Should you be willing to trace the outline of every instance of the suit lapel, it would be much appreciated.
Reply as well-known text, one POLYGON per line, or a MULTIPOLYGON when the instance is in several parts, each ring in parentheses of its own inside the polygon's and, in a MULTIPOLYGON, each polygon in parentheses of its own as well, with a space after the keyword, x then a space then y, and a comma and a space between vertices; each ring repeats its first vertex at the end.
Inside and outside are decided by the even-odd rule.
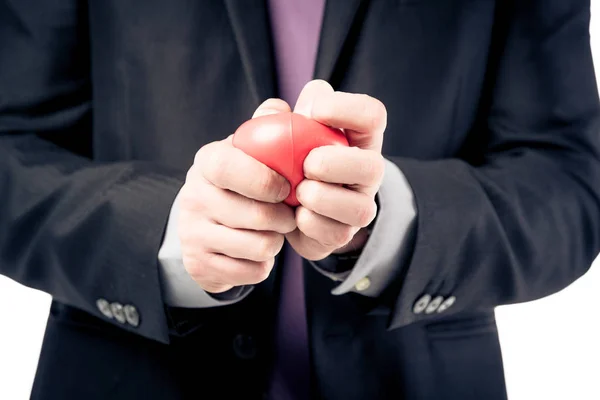
POLYGON ((273 56, 271 32, 266 0, 224 0, 239 50, 244 70, 253 96, 257 104, 268 98, 276 95, 275 66, 273 56))
MULTIPOLYGON (((257 104, 268 98, 277 96, 276 73, 267 0, 224 0, 231 23, 248 83, 253 96, 257 104)), ((335 83, 336 68, 357 19, 363 14, 369 0, 326 0, 318 52, 316 61, 314 77, 335 83)))
POLYGON ((326 2, 315 69, 315 78, 330 81, 334 78, 338 61, 343 52, 344 46, 357 17, 362 14, 358 11, 364 7, 369 0, 327 0, 326 2))

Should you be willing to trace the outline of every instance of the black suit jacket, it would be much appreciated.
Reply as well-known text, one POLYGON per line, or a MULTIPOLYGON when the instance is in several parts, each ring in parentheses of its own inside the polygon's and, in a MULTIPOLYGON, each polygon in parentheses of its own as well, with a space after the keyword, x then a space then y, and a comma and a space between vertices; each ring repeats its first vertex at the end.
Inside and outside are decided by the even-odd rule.
MULTIPOLYGON (((277 272, 237 305, 203 310, 164 309, 156 257, 170 208, 199 147, 230 135, 264 99, 278 95, 265 1, 1 0, 0 13, 0 272, 26 285, 50 293, 54 298, 32 397, 38 399, 132 399, 262 398, 270 353, 272 318, 277 297, 277 272), (105 318, 95 303, 100 298, 136 306, 141 318, 138 327, 105 318)), ((493 311, 494 306, 541 298, 567 286, 586 271, 600 248, 600 111, 588 36, 589 0, 329 0, 327 4, 315 75, 343 91, 366 93, 382 100, 390 113, 383 153, 403 171, 415 194, 419 216, 413 252, 384 295, 375 299, 352 293, 334 297, 330 292, 336 284, 306 264, 306 285, 315 399, 503 399, 505 395, 502 363, 493 311), (413 303, 423 294, 455 295, 457 302, 443 315, 413 314, 413 303)))

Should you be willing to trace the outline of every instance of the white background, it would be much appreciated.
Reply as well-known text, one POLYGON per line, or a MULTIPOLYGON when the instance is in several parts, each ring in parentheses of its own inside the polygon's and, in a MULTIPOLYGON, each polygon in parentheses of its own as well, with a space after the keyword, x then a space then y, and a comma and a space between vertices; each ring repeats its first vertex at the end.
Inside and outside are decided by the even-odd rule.
MULTIPOLYGON (((600 400, 600 309, 598 305, 600 296, 600 259, 598 259, 588 274, 558 294, 530 303, 498 308, 497 313, 510 400, 600 400)), ((28 400, 41 345, 50 301, 49 295, 28 289, 0 276, 0 400, 28 400)), ((596 65, 600 65, 600 16, 592 18, 591 33, 596 65)), ((591 10, 600 14, 600 7, 596 3, 591 10)))

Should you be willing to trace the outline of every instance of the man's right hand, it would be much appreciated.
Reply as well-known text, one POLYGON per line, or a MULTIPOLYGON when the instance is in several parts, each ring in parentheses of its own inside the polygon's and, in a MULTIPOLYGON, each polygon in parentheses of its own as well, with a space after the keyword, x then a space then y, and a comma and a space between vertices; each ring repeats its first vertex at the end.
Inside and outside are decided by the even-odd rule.
MULTIPOLYGON (((287 180, 271 169, 233 146, 231 136, 224 140, 207 144, 198 151, 180 193, 179 236, 186 270, 202 289, 211 293, 222 293, 236 286, 258 284, 268 277, 274 264, 274 258, 282 248, 285 234, 294 231, 296 227, 293 209, 282 202, 290 193, 290 186, 287 180)), ((253 117, 281 112, 290 112, 290 106, 281 100, 269 99, 258 108, 253 117)))

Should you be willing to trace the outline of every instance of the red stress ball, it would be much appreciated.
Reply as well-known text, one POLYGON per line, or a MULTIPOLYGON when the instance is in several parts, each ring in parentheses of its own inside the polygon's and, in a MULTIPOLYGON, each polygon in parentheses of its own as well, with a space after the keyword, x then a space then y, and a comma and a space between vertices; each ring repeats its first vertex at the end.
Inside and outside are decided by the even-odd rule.
POLYGON ((296 187, 304 179, 303 164, 306 157, 312 149, 327 145, 349 145, 344 133, 340 130, 329 127, 296 113, 287 112, 258 117, 247 121, 240 126, 236 131, 233 138, 233 145, 277 172, 288 180, 291 186, 291 192, 283 202, 291 206, 299 205, 296 195, 296 187))

